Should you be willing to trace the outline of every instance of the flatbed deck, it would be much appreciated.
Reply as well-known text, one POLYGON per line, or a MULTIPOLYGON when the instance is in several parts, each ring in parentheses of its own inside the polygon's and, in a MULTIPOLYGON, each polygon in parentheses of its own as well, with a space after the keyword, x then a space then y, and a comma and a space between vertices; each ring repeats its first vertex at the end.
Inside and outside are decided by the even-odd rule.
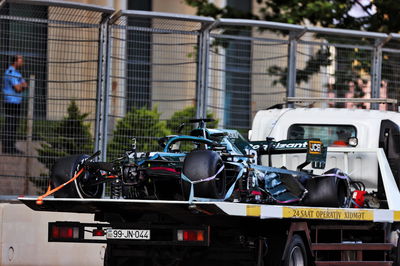
POLYGON ((201 214, 211 216, 215 215, 222 216, 250 217, 262 219, 300 219, 323 220, 354 221, 389 222, 400 222, 400 211, 384 209, 337 208, 313 207, 255 204, 224 202, 199 202, 177 201, 149 200, 102 199, 83 199, 61 198, 45 198, 42 205, 36 205, 37 197, 20 197, 19 200, 32 209, 36 211, 64 212, 83 213, 122 213, 139 211, 143 212, 180 215, 192 215, 201 214))

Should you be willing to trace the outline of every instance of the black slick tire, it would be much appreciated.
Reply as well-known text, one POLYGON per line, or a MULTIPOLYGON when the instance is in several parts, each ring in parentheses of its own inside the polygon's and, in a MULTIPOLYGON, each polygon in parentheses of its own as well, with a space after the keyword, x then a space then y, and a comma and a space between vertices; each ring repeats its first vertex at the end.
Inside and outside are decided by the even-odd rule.
MULTIPOLYGON (((183 174, 192 181, 198 181, 216 175, 219 170, 223 167, 223 162, 220 156, 216 152, 207 150, 196 150, 188 154, 185 158, 183 168, 183 174)), ((197 197, 219 199, 224 198, 226 190, 226 179, 225 172, 223 169, 214 179, 194 184, 194 196, 197 197)), ((182 182, 182 186, 184 198, 188 201, 190 193, 191 184, 183 179, 182 182)))
POLYGON ((328 176, 313 178, 307 181, 305 188, 309 191, 303 201, 304 205, 312 206, 329 207, 345 207, 346 200, 349 197, 348 188, 345 180, 340 179, 336 177, 328 176))
MULTIPOLYGON (((56 161, 51 170, 50 175, 50 183, 52 187, 57 187, 71 179, 81 168, 82 163, 90 156, 86 155, 73 155, 71 156, 63 157, 56 161)), ((101 198, 103 191, 103 185, 101 184, 93 186, 88 186, 85 181, 91 178, 91 174, 87 172, 83 172, 78 178, 61 189, 54 193, 54 197, 59 198, 101 198)))

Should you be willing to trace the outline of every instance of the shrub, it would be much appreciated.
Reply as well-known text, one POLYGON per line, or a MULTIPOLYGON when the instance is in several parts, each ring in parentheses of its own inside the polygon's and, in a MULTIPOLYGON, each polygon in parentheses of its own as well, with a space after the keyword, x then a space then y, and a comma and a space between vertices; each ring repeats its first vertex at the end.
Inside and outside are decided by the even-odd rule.
POLYGON ((160 114, 156 107, 151 110, 144 108, 139 109, 133 108, 127 113, 125 117, 119 120, 113 133, 113 137, 108 146, 107 153, 107 158, 112 159, 123 154, 124 150, 128 150, 131 148, 132 138, 136 138, 137 142, 137 151, 153 151, 158 149, 159 147, 157 140, 161 137, 171 134, 170 130, 167 127, 165 121, 160 121, 160 114))
POLYGON ((38 149, 39 156, 38 160, 44 164, 49 170, 57 159, 64 156, 75 154, 91 154, 93 151, 93 139, 90 132, 90 124, 83 122, 88 115, 88 113, 82 114, 74 101, 71 102, 67 110, 68 115, 60 121, 54 123, 53 127, 48 132, 46 136, 41 136, 44 141, 39 150, 38 149))

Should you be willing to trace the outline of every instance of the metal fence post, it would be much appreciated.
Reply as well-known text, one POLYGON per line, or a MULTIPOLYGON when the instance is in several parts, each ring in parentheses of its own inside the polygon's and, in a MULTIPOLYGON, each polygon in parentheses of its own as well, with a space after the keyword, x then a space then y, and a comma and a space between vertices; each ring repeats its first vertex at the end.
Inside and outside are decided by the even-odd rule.
POLYGON ((112 55, 111 48, 111 25, 107 21, 106 29, 105 46, 106 50, 105 51, 104 74, 103 100, 102 109, 102 121, 101 134, 102 136, 101 141, 100 148, 102 152, 100 158, 103 161, 105 161, 107 157, 108 130, 108 120, 110 96, 111 80, 110 74, 111 72, 111 53, 112 55))
POLYGON ((196 117, 199 118, 199 116, 205 118, 207 117, 208 95, 209 95, 208 90, 208 80, 209 75, 208 70, 209 70, 210 42, 210 32, 213 27, 219 23, 216 21, 208 25, 202 26, 201 33, 199 37, 201 44, 201 65, 198 66, 201 68, 201 79, 200 86, 201 86, 199 98, 197 99, 202 103, 198 103, 197 107, 199 107, 196 113, 196 117))
POLYGON ((108 25, 109 16, 105 16, 99 26, 99 33, 98 56, 98 65, 97 70, 98 68, 97 78, 98 78, 97 82, 96 103, 95 126, 95 132, 94 152, 101 149, 101 141, 104 137, 104 131, 101 127, 101 123, 106 117, 102 110, 102 102, 105 98, 103 94, 103 90, 105 81, 104 71, 105 67, 104 62, 105 64, 105 56, 104 49, 107 43, 106 39, 107 23, 108 25))
POLYGON ((202 77, 202 94, 203 98, 201 99, 202 101, 202 105, 201 116, 206 119, 207 115, 208 94, 208 66, 209 46, 209 30, 205 29, 202 34, 203 41, 202 42, 203 58, 202 62, 203 66, 202 77))
MULTIPOLYGON (((373 51, 373 55, 371 67, 371 98, 380 98, 381 77, 382 71, 382 49, 383 45, 391 39, 391 35, 390 35, 385 39, 376 39, 373 51)), ((379 104, 377 103, 372 103, 371 105, 371 109, 379 109, 379 104)))
MULTIPOLYGON (((295 97, 296 85, 296 76, 297 72, 296 68, 297 60, 297 44, 299 39, 307 32, 307 28, 305 28, 299 31, 291 31, 289 35, 288 56, 288 64, 287 91, 287 97, 295 97)), ((291 103, 287 103, 289 108, 293 108, 295 104, 291 103)))
MULTIPOLYGON (((288 55, 288 59, 287 88, 287 97, 295 97, 296 83, 296 73, 297 51, 297 36, 296 32, 291 31, 289 35, 288 55)), ((289 108, 293 108, 295 104, 291 103, 287 103, 289 108)))
POLYGON ((200 118, 203 116, 204 104, 204 87, 203 82, 204 60, 204 30, 202 29, 198 37, 198 53, 197 57, 198 59, 197 72, 196 81, 197 79, 196 90, 196 118, 200 118))
POLYGON ((208 90, 208 75, 210 48, 210 31, 217 23, 215 20, 213 23, 207 24, 203 24, 198 38, 199 40, 198 48, 199 46, 198 57, 197 85, 196 92, 196 118, 203 118, 207 117, 208 90))
MULTIPOLYGON (((33 131, 34 109, 35 85, 35 79, 36 79, 35 75, 30 75, 29 80, 29 89, 28 94, 29 92, 28 101, 28 106, 27 125, 27 129, 26 150, 28 156, 26 159, 26 171, 25 176, 30 176, 32 165, 33 158, 32 157, 32 149, 33 131)), ((29 192, 29 179, 25 179, 24 190, 24 194, 28 194, 29 192)))
MULTIPOLYGON (((382 49, 381 51, 382 45, 381 46, 382 40, 378 39, 376 40, 375 41, 375 45, 373 51, 372 65, 371 74, 371 98, 379 98, 380 96, 381 71, 382 61, 382 49)), ((379 107, 378 103, 372 103, 371 105, 371 109, 378 109, 379 107)))

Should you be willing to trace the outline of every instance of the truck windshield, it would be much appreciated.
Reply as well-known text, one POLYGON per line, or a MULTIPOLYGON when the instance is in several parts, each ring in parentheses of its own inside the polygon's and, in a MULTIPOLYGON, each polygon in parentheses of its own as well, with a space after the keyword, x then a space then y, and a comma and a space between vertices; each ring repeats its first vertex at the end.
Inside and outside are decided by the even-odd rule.
POLYGON ((348 146, 348 139, 350 138, 357 137, 357 132, 355 127, 350 125, 326 125, 294 124, 289 127, 288 132, 288 139, 303 139, 318 138, 327 146, 348 146))

